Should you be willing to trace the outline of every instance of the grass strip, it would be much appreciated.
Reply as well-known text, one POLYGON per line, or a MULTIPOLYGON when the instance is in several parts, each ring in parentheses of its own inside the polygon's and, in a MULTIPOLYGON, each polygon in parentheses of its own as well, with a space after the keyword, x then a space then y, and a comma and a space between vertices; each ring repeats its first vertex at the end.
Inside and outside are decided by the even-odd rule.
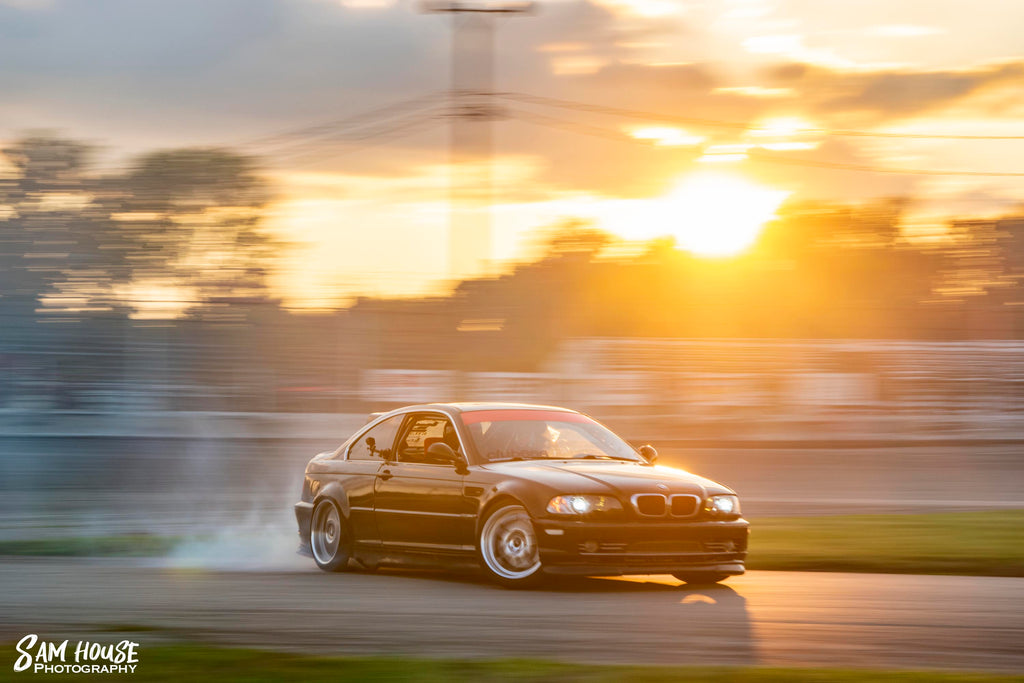
POLYGON ((155 557, 165 555, 180 542, 181 538, 149 535, 117 535, 115 536, 89 536, 58 538, 26 539, 0 541, 0 555, 21 556, 89 557, 155 557))
MULTIPOLYGON (((897 683, 1007 683, 1024 681, 1024 677, 998 674, 780 668, 625 666, 562 663, 526 659, 480 660, 431 659, 396 657, 324 657, 198 645, 174 645, 143 648, 139 654, 140 663, 130 680, 157 681, 217 680, 221 683, 240 681, 272 683, 280 681, 391 681, 475 683, 555 683, 665 683, 683 681, 694 683, 863 683, 882 681, 897 683)), ((14 673, 11 665, 0 667, 0 681, 22 681, 27 672, 14 673)), ((67 674, 39 674, 31 675, 32 681, 67 680, 67 674)), ((112 675, 75 674, 75 681, 112 680, 112 675)), ((14 653, 13 644, 2 649, 14 653)))
POLYGON ((1024 577, 1024 510, 951 513, 822 516, 818 517, 766 518, 753 520, 747 568, 756 570, 823 571, 969 575, 1024 577))

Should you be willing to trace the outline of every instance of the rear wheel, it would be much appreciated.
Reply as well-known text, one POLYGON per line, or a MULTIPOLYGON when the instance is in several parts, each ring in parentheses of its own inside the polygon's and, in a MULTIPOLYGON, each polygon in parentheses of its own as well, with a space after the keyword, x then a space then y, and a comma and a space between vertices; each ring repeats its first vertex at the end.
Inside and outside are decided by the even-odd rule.
POLYGON ((343 571, 347 568, 351 552, 351 536, 346 522, 341 515, 336 503, 328 498, 317 503, 312 515, 310 531, 310 546, 315 562, 321 570, 334 572, 343 571))
POLYGON ((674 573, 673 576, 679 580, 691 585, 711 585, 722 581, 731 575, 719 572, 704 572, 694 571, 696 572, 674 573))
POLYGON ((482 526, 478 542, 482 563, 489 577, 507 587, 526 587, 536 585, 542 579, 542 570, 536 534, 529 513, 520 505, 512 503, 500 506, 491 512, 482 526))

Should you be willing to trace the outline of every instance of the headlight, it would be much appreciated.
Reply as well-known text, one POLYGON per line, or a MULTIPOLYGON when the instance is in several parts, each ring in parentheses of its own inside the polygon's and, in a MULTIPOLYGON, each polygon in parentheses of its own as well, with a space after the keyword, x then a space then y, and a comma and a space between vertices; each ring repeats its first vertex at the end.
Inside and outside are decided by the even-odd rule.
POLYGON ((551 499, 546 508, 548 513, 559 515, 580 515, 592 512, 601 512, 621 509, 621 504, 616 498, 608 496, 592 495, 560 495, 551 499))
POLYGON ((716 495, 708 498, 705 503, 704 507, 704 511, 712 516, 725 518, 732 517, 739 517, 740 513, 740 506, 738 497, 734 495, 716 495))

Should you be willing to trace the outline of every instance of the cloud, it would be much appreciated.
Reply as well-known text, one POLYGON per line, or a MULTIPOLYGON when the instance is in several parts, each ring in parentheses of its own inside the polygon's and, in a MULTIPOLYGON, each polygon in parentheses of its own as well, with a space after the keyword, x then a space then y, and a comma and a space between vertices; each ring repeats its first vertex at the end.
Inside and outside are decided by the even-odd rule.
MULTIPOLYGON (((10 0, 0 3, 0 117, 10 128, 55 127, 77 137, 108 139, 120 148, 235 143, 282 129, 335 119, 448 87, 450 17, 420 14, 409 2, 358 10, 339 0, 127 0, 10 0)), ((801 115, 816 125, 846 128, 867 127, 956 104, 962 108, 996 88, 1012 92, 1022 79, 1021 61, 959 69, 869 69, 794 63, 758 69, 792 50, 829 50, 828 36, 801 26, 756 26, 758 33, 738 33, 728 39, 714 33, 714 15, 690 2, 684 12, 651 19, 585 0, 546 2, 535 16, 500 19, 495 33, 497 87, 634 109, 753 125, 771 116, 801 115), (751 35, 780 35, 785 38, 753 44, 762 50, 754 56, 739 47, 751 35)), ((629 139, 632 128, 666 123, 533 108, 566 120, 576 131, 543 128, 510 118, 496 125, 496 153, 525 155, 541 164, 533 186, 521 192, 588 191, 631 197, 661 192, 700 155, 684 146, 644 145, 629 139), (622 142, 585 136, 581 124, 596 124, 621 134, 622 142)), ((308 140, 319 161, 314 169, 379 176, 408 172, 408 167, 445 160, 445 133, 436 128, 427 134, 403 138, 333 159, 331 146, 308 140)), ((876 14, 868 24, 850 29, 851 36, 876 25, 892 44, 892 35, 923 31, 904 14, 880 21, 876 14)), ((743 142, 743 130, 685 127, 688 134, 707 137, 709 146, 743 142)), ((767 11, 779 3, 743 3, 743 16, 778 23, 767 11)), ((726 2, 729 13, 741 6, 726 2)))
POLYGON ((0 116, 9 127, 68 127, 71 134, 117 138, 148 136, 162 145, 229 141, 236 135, 336 117, 429 90, 442 89, 447 83, 447 24, 437 17, 419 14, 405 4, 381 10, 354 9, 321 0, 93 0, 82 2, 54 0, 51 10, 39 13, 0 4, 0 88, 4 93, 0 116))
POLYGON ((54 4, 54 0, 0 0, 0 6, 5 6, 17 9, 30 11, 50 9, 54 4))
POLYGON ((755 54, 774 55, 791 59, 796 62, 822 65, 826 67, 845 68, 856 66, 855 62, 837 55, 834 49, 830 48, 816 47, 812 48, 807 45, 805 36, 798 34, 777 34, 753 36, 743 41, 742 46, 748 51, 755 54))
POLYGON ((595 0, 596 3, 617 13, 628 17, 633 16, 648 19, 657 19, 686 13, 687 8, 685 3, 678 0, 595 0))
POLYGON ((623 93, 622 89, 638 91, 651 90, 650 94, 661 93, 669 95, 685 93, 709 93, 720 85, 720 80, 713 66, 696 63, 656 65, 613 63, 597 71, 593 80, 583 79, 568 86, 591 89, 598 88, 606 92, 616 92, 623 93))
POLYGON ((966 69, 948 70, 879 70, 873 71, 832 69, 804 64, 789 64, 768 69, 767 76, 774 86, 797 90, 809 111, 823 114, 865 116, 880 120, 916 115, 957 102, 989 88, 1009 86, 1020 91, 1024 83, 1024 59, 966 69))
POLYGON ((872 27, 866 30, 866 34, 870 36, 890 38, 901 38, 918 37, 940 35, 947 33, 947 29, 933 26, 910 24, 887 24, 872 27))

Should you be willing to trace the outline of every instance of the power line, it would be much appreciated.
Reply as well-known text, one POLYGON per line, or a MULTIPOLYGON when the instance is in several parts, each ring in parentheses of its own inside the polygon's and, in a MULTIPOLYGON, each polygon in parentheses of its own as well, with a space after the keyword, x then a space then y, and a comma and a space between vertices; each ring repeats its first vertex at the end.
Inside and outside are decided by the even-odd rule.
MULTIPOLYGON (((747 157, 749 161, 838 170, 904 175, 959 176, 1002 177, 1024 177, 1024 172, 1002 172, 888 168, 833 162, 789 158, 756 149, 747 157)), ((526 122, 563 130, 634 144, 647 144, 612 129, 567 120, 517 109, 506 109, 505 111, 526 122)))
MULTIPOLYGON (((652 120, 698 126, 769 132, 762 129, 752 128, 746 123, 688 117, 655 112, 636 110, 592 104, 576 101, 516 92, 498 92, 495 96, 525 103, 650 121, 652 120)), ((836 136, 911 139, 978 140, 1024 140, 1024 136, 990 135, 919 134, 905 133, 892 133, 835 129, 801 129, 800 133, 836 136)))
MULTIPOLYGON (((386 141, 415 133, 422 123, 427 127, 446 114, 436 106, 443 101, 445 93, 435 92, 397 102, 332 121, 286 130, 252 139, 245 145, 254 146, 269 146, 285 152, 272 153, 277 160, 295 160, 320 151, 325 142, 335 140, 345 143, 359 143, 341 152, 332 152, 332 156, 343 156, 386 141)), ((677 116, 591 104, 524 93, 505 92, 493 94, 504 99, 565 109, 647 120, 655 120, 747 130, 748 124, 677 116)), ((905 175, 1000 177, 1024 177, 1021 172, 971 171, 887 168, 874 166, 791 158, 756 149, 746 158, 756 162, 850 171, 905 175)), ((506 109, 504 111, 528 123, 634 144, 646 144, 616 129, 564 119, 523 109, 506 109)), ((814 129, 805 131, 833 135, 927 139, 974 139, 1007 140, 1024 139, 1024 136, 953 136, 877 133, 860 131, 814 129)))
POLYGON ((311 163, 318 163, 343 157, 388 142, 407 137, 416 133, 422 132, 438 126, 445 122, 445 116, 435 116, 428 118, 419 118, 364 136, 345 140, 346 143, 356 142, 361 144, 349 145, 340 151, 317 149, 311 149, 295 152, 274 158, 292 161, 300 161, 307 160, 311 163), (322 153, 320 158, 310 157, 318 152, 322 153))
POLYGON ((625 135, 619 130, 572 121, 560 118, 520 109, 512 109, 505 107, 502 111, 526 122, 533 123, 555 129, 561 129, 625 143, 636 144, 637 140, 625 135))
POLYGON ((432 92, 426 94, 396 102, 341 118, 294 128, 283 129, 238 143, 238 146, 249 147, 260 147, 286 145, 296 138, 300 140, 328 136, 336 133, 341 129, 349 129, 378 124, 383 120, 405 115, 423 108, 428 102, 432 106, 443 99, 446 93, 432 92))
POLYGON ((357 143, 373 139, 382 135, 386 136, 396 129, 403 129, 421 122, 429 121, 441 116, 444 110, 437 107, 411 112, 401 116, 379 122, 375 125, 366 125, 353 129, 340 129, 314 139, 300 140, 293 143, 289 149, 272 155, 277 158, 285 159, 313 152, 324 150, 329 143, 357 143))

